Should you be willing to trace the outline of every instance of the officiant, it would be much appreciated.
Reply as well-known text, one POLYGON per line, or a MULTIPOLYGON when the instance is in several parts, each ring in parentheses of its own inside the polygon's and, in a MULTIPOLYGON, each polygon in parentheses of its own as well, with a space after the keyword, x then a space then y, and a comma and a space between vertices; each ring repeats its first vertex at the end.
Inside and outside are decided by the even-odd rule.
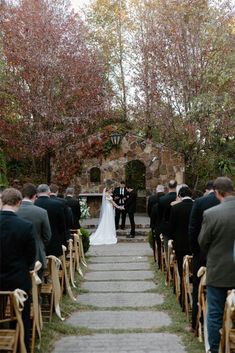
MULTIPOLYGON (((122 180, 119 185, 119 187, 116 187, 113 192, 113 198, 115 202, 116 202, 118 206, 124 206, 125 203, 127 198, 127 191, 124 180, 123 182, 122 180)), ((119 227, 120 215, 121 217, 121 229, 125 229, 126 216, 126 212, 124 209, 122 210, 116 208, 115 211, 115 225, 117 230, 119 227)))

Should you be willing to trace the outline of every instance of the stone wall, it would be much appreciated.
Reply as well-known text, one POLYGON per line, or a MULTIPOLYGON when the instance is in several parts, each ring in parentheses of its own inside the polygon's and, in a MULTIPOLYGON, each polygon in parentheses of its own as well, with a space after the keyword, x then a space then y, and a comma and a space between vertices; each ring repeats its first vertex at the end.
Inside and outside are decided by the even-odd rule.
POLYGON ((125 165, 132 160, 139 160, 146 166, 146 192, 141 195, 146 196, 150 194, 155 190, 157 184, 161 184, 166 185, 170 179, 176 179, 178 183, 184 183, 184 161, 183 156, 159 144, 154 143, 150 140, 146 140, 133 134, 129 133, 124 136, 119 147, 113 147, 110 155, 105 158, 102 156, 98 156, 95 158, 84 160, 83 164, 83 168, 79 176, 77 174, 72 181, 71 184, 75 186, 80 186, 81 193, 102 193, 106 181, 109 180, 115 183, 125 179, 125 165), (101 171, 101 182, 90 182, 90 169, 97 166, 101 171))

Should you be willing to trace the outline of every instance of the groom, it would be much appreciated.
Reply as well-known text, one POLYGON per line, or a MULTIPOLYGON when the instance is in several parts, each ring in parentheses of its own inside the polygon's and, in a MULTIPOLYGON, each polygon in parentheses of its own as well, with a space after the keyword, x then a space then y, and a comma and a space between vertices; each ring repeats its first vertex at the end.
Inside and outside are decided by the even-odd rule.
MULTIPOLYGON (((120 186, 114 189, 113 196, 114 200, 118 206, 124 206, 127 196, 127 190, 125 186, 125 182, 121 180, 120 185, 120 186)), ((125 229, 126 213, 125 209, 121 210, 116 208, 115 211, 115 225, 117 230, 119 226, 120 215, 122 220, 121 225, 121 229, 125 229)))
POLYGON ((135 236, 135 228, 134 213, 136 212, 136 208, 137 194, 132 187, 128 186, 126 188, 128 193, 127 196, 126 203, 125 201, 124 208, 125 210, 128 214, 130 222, 131 228, 130 235, 127 235, 127 238, 134 238, 135 236))

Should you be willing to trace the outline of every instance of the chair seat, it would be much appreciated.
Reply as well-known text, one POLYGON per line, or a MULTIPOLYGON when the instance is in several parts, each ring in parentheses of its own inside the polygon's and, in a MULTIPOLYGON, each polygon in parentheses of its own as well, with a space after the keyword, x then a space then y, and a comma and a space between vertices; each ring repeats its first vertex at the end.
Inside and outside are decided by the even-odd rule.
POLYGON ((16 334, 15 330, 5 329, 1 329, 0 332, 0 350, 2 350, 9 351, 7 350, 13 351, 15 344, 16 334))

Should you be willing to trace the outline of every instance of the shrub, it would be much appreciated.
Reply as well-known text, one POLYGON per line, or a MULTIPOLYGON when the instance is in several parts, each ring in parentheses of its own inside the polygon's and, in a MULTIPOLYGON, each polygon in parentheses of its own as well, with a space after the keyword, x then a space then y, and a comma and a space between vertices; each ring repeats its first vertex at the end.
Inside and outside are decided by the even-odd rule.
POLYGON ((82 235, 82 239, 84 251, 85 254, 89 249, 90 245, 90 234, 86 229, 82 228, 80 228, 80 231, 82 235))

